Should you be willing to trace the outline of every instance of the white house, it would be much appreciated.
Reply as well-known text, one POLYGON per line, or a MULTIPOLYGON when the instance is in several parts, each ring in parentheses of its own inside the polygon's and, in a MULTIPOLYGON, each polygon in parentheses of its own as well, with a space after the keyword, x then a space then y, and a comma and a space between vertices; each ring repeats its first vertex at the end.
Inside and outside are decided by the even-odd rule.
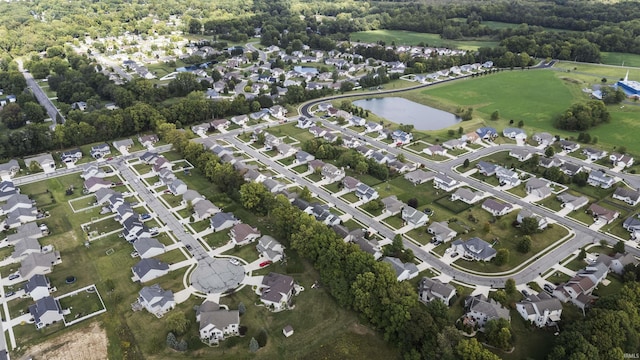
POLYGON ((521 302, 516 303, 516 309, 523 318, 540 328, 548 326, 553 326, 560 321, 562 312, 562 303, 557 299, 552 297, 545 292, 541 292, 538 294, 529 296, 521 302))
POLYGON ((241 223, 233 226, 229 233, 229 235, 233 243, 237 245, 245 245, 249 243, 253 242, 261 236, 261 234, 259 230, 248 225, 243 223, 241 223))
POLYGON ((149 258, 140 260, 137 264, 132 267, 133 276, 132 279, 134 282, 137 281, 144 283, 165 275, 169 272, 169 265, 154 258, 149 258))
POLYGON ((35 304, 29 306, 29 312, 33 317, 34 322, 37 329, 40 329, 59 321, 63 321, 63 313, 59 301, 50 296, 46 296, 37 300, 35 304))
POLYGON ((276 311, 287 309, 291 304, 291 300, 294 293, 294 281, 292 277, 272 272, 265 276, 263 278, 262 282, 256 291, 260 295, 260 299, 262 303, 276 311))
POLYGON ((432 235, 435 241, 443 243, 448 241, 454 238, 457 234, 457 232, 448 227, 447 222, 443 221, 441 222, 434 222, 428 227, 427 232, 432 235))
POLYGON ((419 227, 424 225, 428 222, 428 217, 425 213, 407 205, 407 206, 403 207, 401 215, 406 224, 411 225, 415 227, 419 227))
POLYGON ((270 261, 275 262, 282 260, 284 256, 284 247, 276 240, 272 237, 268 235, 263 235, 258 241, 256 248, 260 256, 270 261))
POLYGON ((436 279, 432 279, 425 277, 419 282, 419 298, 421 302, 427 303, 435 300, 439 300, 449 306, 451 303, 452 298, 456 295, 456 288, 449 284, 444 284, 436 279))
POLYGON ((495 257, 497 252, 490 244, 483 240, 475 237, 465 241, 459 239, 452 242, 451 247, 453 251, 463 255, 463 257, 469 260, 482 261, 489 261, 495 257))
POLYGON ((139 292, 138 303, 142 306, 149 312, 159 318, 175 307, 176 303, 174 299, 174 295, 172 291, 162 289, 159 284, 153 284, 155 285, 143 287, 139 292))
POLYGON ((486 210, 495 216, 501 216, 505 215, 514 209, 513 205, 509 203, 505 203, 499 202, 493 199, 489 198, 484 201, 482 205, 482 209, 486 210))
POLYGON ((199 332, 201 341, 209 345, 214 345, 225 339, 226 337, 239 335, 240 319, 240 315, 238 310, 230 310, 223 308, 218 304, 209 300, 205 300, 198 308, 196 312, 196 320, 199 324, 199 332))

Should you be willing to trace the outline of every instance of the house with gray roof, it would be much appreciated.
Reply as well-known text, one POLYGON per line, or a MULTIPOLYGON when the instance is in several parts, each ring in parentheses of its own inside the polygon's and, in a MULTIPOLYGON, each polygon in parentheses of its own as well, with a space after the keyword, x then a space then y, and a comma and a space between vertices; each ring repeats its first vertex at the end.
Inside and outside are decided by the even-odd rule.
POLYGON ((8 198, 6 203, 0 206, 0 215, 8 214, 19 209, 28 209, 33 208, 33 202, 27 195, 21 194, 14 194, 8 198))
POLYGON ((159 141, 159 139, 157 135, 153 134, 148 134, 150 135, 146 135, 138 137, 138 141, 143 145, 146 149, 153 148, 153 145, 159 141))
POLYGON ((208 122, 204 123, 203 123, 191 126, 191 131, 195 134, 199 136, 206 136, 206 134, 209 130, 211 126, 212 125, 208 122))
POLYGON ((539 160, 538 165, 544 168, 559 167, 563 164, 563 161, 557 157, 553 157, 549 158, 545 157, 540 157, 539 160))
POLYGON ((96 177, 93 177, 86 179, 83 184, 83 191, 88 194, 89 193, 93 193, 99 190, 100 189, 105 189, 109 188, 114 184, 110 181, 107 181, 101 178, 96 177))
POLYGON ((386 164, 395 160, 394 156, 385 152, 380 151, 376 151, 371 154, 371 158, 375 160, 378 164, 386 164))
POLYGON ((407 225, 411 225, 415 227, 419 227, 425 225, 428 221, 428 217, 425 213, 407 205, 403 207, 401 215, 403 220, 407 225))
POLYGON ((435 173, 427 171, 421 169, 417 169, 417 170, 412 171, 404 175, 404 178, 412 183, 412 184, 417 185, 424 183, 433 179, 435 175, 435 173))
POLYGON ((221 231, 230 228, 234 225, 241 222, 235 217, 233 213, 223 212, 219 212, 210 218, 210 226, 214 232, 221 231))
POLYGON ((638 191, 622 187, 617 187, 612 196, 613 198, 624 202, 632 206, 637 206, 640 201, 640 192, 638 191))
POLYGON ((503 136, 512 139, 526 139, 527 135, 525 131, 519 128, 510 127, 506 127, 503 131, 503 136))
POLYGON ((31 168, 32 163, 36 163, 38 167, 46 173, 50 173, 54 171, 56 166, 55 161, 52 156, 53 155, 46 153, 48 154, 43 154, 32 157, 26 158, 24 160, 27 168, 31 168))
POLYGON ((44 275, 40 274, 36 274, 30 278, 24 286, 25 294, 31 297, 35 301, 45 297, 50 296, 51 285, 49 279, 44 275))
POLYGON ((98 178, 103 178, 113 174, 112 173, 108 173, 97 165, 95 164, 89 164, 91 165, 86 166, 80 176, 82 178, 86 180, 93 177, 98 178))
POLYGON ((580 147, 581 146, 577 143, 570 141, 564 140, 560 140, 559 143, 562 150, 569 153, 578 150, 580 147))
POLYGON ((370 157, 372 153, 373 155, 374 150, 365 145, 360 145, 355 148, 357 152, 364 156, 364 157, 370 157))
POLYGON ((242 223, 233 226, 229 233, 232 242, 237 245, 245 245, 253 242, 261 236, 261 232, 256 228, 254 228, 249 225, 242 223))
POLYGON ((540 328, 550 326, 554 326, 561 320, 562 308, 562 303, 557 299, 552 297, 545 292, 541 292, 536 295, 531 295, 524 299, 523 301, 516 303, 516 309, 521 316, 526 320, 540 328))
POLYGON ((560 165, 560 170, 564 173, 569 176, 572 176, 577 174, 583 171, 585 169, 580 165, 567 162, 566 162, 560 165))
POLYGON ((272 193, 277 193, 285 189, 285 185, 282 183, 276 180, 271 178, 267 178, 261 183, 272 193))
POLYGON ((463 149, 466 145, 466 142, 459 139, 452 139, 442 143, 442 147, 449 150, 459 149, 463 149))
POLYGON ((20 240, 15 244, 14 249, 11 255, 11 258, 18 261, 24 258, 31 253, 38 253, 42 251, 42 247, 37 239, 29 237, 25 237, 20 240))
POLYGON ((138 303, 144 307, 148 312, 161 319, 166 313, 174 308, 176 304, 172 290, 165 290, 161 288, 159 284, 153 284, 155 285, 143 287, 139 292, 138 303))
POLYGON ((505 308, 493 299, 488 299, 482 295, 470 297, 465 302, 465 307, 467 310, 466 317, 473 320, 474 323, 478 325, 480 331, 483 331, 485 326, 488 321, 500 318, 510 321, 509 310, 505 308))
POLYGON ((198 201, 193 204, 193 215, 192 213, 193 221, 196 222, 201 221, 209 218, 217 213, 221 211, 219 208, 210 201, 205 199, 198 201))
POLYGON ((373 188, 363 183, 359 183, 356 187, 356 196, 363 202, 367 202, 372 200, 378 198, 379 195, 377 191, 373 188))
POLYGON ((545 147, 552 144, 556 139, 554 136, 549 133, 545 132, 539 132, 541 133, 536 133, 532 136, 532 140, 545 147))
POLYGON ((607 155, 607 152, 605 151, 592 148, 583 148, 582 153, 586 156, 588 160, 595 161, 599 160, 603 158, 607 155))
POLYGON ((619 275, 623 275, 625 271, 624 267, 630 264, 637 266, 639 262, 633 255, 628 253, 624 254, 620 253, 616 253, 613 257, 606 254, 600 253, 597 258, 596 263, 601 263, 605 265, 609 270, 619 275))
POLYGON ((267 176, 255 169, 249 169, 244 173, 243 177, 245 181, 250 182, 256 182, 261 183, 267 179, 267 176))
POLYGON ((321 174, 323 179, 331 183, 341 180, 345 175, 345 170, 334 165, 329 163, 325 163, 321 169, 321 174))
POLYGON ((450 306, 452 298, 456 295, 456 288, 450 284, 443 284, 440 280, 436 279, 432 279, 425 277, 420 280, 418 292, 419 296, 419 300, 426 303, 436 300, 440 300, 448 306, 450 306))
POLYGON ((614 178, 606 174, 605 172, 597 170, 592 170, 589 174, 587 181, 588 184, 595 187, 600 187, 606 189, 610 188, 615 182, 614 178))
POLYGON ((435 189, 441 189, 447 192, 451 191, 458 185, 457 181, 447 176, 448 175, 438 173, 434 177, 434 182, 433 184, 435 189))
POLYGON ((48 234, 48 230, 46 230, 40 227, 35 223, 32 222, 21 225, 16 229, 16 233, 7 235, 5 240, 8 244, 12 245, 25 238, 31 238, 38 239, 48 234))
POLYGON ((479 161, 476 165, 476 167, 481 174, 487 176, 491 176, 495 175, 498 165, 484 161, 479 161))
POLYGON ((296 153, 294 163, 297 164, 305 164, 312 160, 316 159, 313 155, 301 150, 300 150, 296 153))
POLYGON ((443 243, 448 241, 454 238, 457 234, 457 232, 448 227, 448 223, 444 221, 440 222, 434 222, 428 227, 427 232, 432 235, 435 241, 443 243))
POLYGON ((151 237, 146 237, 136 240, 133 244, 133 248, 139 255, 142 259, 151 258, 165 253, 165 246, 156 239, 151 237))
POLYGON ((15 185, 12 181, 4 181, 0 182, 0 201, 6 201, 11 197, 14 195, 19 193, 21 191, 15 185))
POLYGON ((15 176, 19 171, 20 169, 18 161, 14 159, 13 159, 5 163, 1 164, 0 165, 0 178, 3 180, 9 180, 15 176))
POLYGON ((500 166, 496 167, 496 177, 498 178, 500 185, 505 186, 518 186, 521 182, 518 173, 510 169, 505 168, 500 166))
POLYGON ((208 345, 215 345, 227 337, 239 335, 240 319, 240 315, 238 310, 229 310, 225 307, 221 307, 216 303, 206 299, 196 310, 196 320, 199 324, 199 332, 201 341, 208 345))
POLYGON ((109 145, 105 143, 97 145, 96 145, 91 148, 90 153, 91 156, 96 159, 100 159, 106 156, 107 155, 111 154, 111 151, 109 145))
POLYGON ((384 206, 384 212, 389 215, 391 216, 400 213, 405 205, 402 201, 398 200, 396 196, 395 195, 391 195, 381 200, 384 206))
POLYGON ((256 248, 262 258, 274 262, 282 260, 284 257, 284 247, 276 240, 272 237, 268 235, 263 235, 258 241, 256 248))
POLYGON ((152 237, 151 232, 149 228, 144 224, 137 217, 133 216, 127 218, 122 222, 123 228, 122 236, 129 242, 133 242, 141 238, 148 237, 152 237))
POLYGON ((525 148, 517 148, 519 149, 514 149, 510 150, 509 155, 509 156, 513 157, 518 160, 518 161, 523 162, 532 158, 535 153, 525 148))
POLYGON ((459 188, 451 195, 451 201, 455 201, 460 200, 470 205, 475 203, 481 199, 485 194, 481 191, 474 191, 470 189, 466 188, 459 188))
POLYGON ((484 201, 481 207, 490 213, 495 216, 501 216, 505 215, 514 209, 513 205, 509 203, 505 203, 499 202, 491 198, 484 201))
POLYGON ((34 324, 38 330, 56 322, 63 321, 64 317, 62 311, 59 301, 50 296, 46 296, 38 300, 33 305, 29 306, 29 313, 33 316, 34 324))
POLYGON ((13 229, 22 225, 29 222, 36 221, 38 213, 36 208, 18 208, 8 214, 4 222, 4 228, 13 229))
POLYGON ((526 181, 525 190, 527 194, 535 196, 540 199, 544 199, 552 194, 552 190, 550 186, 551 185, 549 181, 545 179, 533 177, 526 181))
POLYGON ((181 204, 185 205, 190 204, 194 204, 200 201, 205 199, 204 196, 195 190, 189 189, 183 194, 182 195, 182 199, 181 204))
POLYGON ((445 156, 447 152, 447 149, 444 149, 442 146, 438 145, 433 145, 423 149, 424 153, 430 156, 438 155, 441 156, 445 156))
POLYGON ((373 256, 376 261, 382 257, 382 250, 378 242, 374 239, 369 240, 364 237, 364 229, 357 229, 349 233, 352 243, 354 243, 360 250, 365 252, 373 256))
POLYGON ((628 155, 624 154, 616 153, 612 153, 609 157, 609 159, 614 166, 619 167, 625 169, 623 168, 631 167, 634 163, 634 158, 628 155))
POLYGON ((60 154, 60 159, 63 163, 68 164, 74 164, 79 160, 82 158, 82 151, 78 148, 70 150, 66 151, 65 151, 60 154))
POLYGON ((54 265, 61 263, 60 253, 56 251, 55 252, 41 253, 29 253, 21 262, 21 266, 19 270, 20 276, 24 279, 28 279, 37 274, 47 274, 51 272, 54 265))
POLYGON ((548 222, 547 218, 534 213, 529 209, 527 208, 523 208, 525 209, 520 210, 516 218, 516 220, 519 224, 523 224, 522 223, 525 218, 532 218, 536 220, 538 224, 538 230, 543 230, 548 226, 548 222))
POLYGON ((558 194, 557 199, 562 202, 561 207, 570 209, 572 211, 576 210, 588 204, 589 200, 586 196, 575 196, 566 192, 559 195, 558 194))
POLYGON ((289 276, 271 272, 268 275, 264 276, 262 282, 257 291, 260 296, 260 300, 266 306, 272 308, 276 311, 287 309, 291 304, 291 300, 294 293, 294 282, 293 278, 289 276))
POLYGON ((154 258, 149 258, 145 259, 141 259, 137 264, 132 267, 132 271, 133 275, 132 279, 134 282, 138 282, 144 283, 155 279, 169 273, 169 265, 154 258))
POLYGON ((451 245, 452 251, 461 254, 464 258, 477 261, 489 261, 495 257, 497 252, 490 244, 479 238, 475 237, 465 241, 460 239, 453 241, 451 245))
POLYGON ((168 189, 172 194, 176 196, 184 194, 188 189, 187 185, 181 180, 180 179, 177 179, 168 184, 168 189))
POLYGON ((395 273, 396 273, 397 281, 401 281, 413 279, 418 275, 419 271, 416 265, 412 263, 403 263, 400 259, 393 257, 386 256, 388 257, 384 257, 382 261, 390 264, 395 273))

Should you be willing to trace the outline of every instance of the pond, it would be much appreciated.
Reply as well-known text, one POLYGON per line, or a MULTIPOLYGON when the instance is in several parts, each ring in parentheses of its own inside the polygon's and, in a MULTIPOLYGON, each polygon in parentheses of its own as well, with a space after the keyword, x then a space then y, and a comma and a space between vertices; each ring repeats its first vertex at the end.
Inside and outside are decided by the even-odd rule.
POLYGON ((439 130, 456 124, 461 121, 460 117, 450 113, 411 101, 403 98, 395 97, 386 97, 382 98, 372 98, 354 101, 354 105, 370 111, 378 116, 398 124, 412 124, 416 130, 439 130))

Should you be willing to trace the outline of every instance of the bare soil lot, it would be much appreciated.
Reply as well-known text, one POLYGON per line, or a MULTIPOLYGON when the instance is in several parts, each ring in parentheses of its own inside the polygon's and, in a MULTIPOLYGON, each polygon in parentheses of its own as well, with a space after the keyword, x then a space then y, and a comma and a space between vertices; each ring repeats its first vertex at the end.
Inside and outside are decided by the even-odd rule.
POLYGON ((45 342, 36 345, 27 350, 21 360, 31 359, 66 360, 70 359, 91 360, 107 360, 107 339, 106 332, 100 327, 99 323, 95 322, 91 325, 75 331, 69 332, 45 342))

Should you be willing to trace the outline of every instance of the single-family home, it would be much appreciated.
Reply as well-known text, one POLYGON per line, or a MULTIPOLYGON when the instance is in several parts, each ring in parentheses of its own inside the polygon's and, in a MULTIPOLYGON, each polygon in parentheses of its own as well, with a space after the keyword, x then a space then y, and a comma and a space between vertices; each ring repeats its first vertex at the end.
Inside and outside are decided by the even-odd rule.
POLYGON ((634 163, 634 158, 626 154, 612 153, 609 157, 610 160, 613 165, 617 167, 624 168, 631 167, 634 163))
POLYGON ((309 213, 315 217, 318 221, 330 226, 332 226, 340 223, 341 221, 339 217, 331 212, 329 207, 327 204, 313 203, 304 211, 309 213))
POLYGON ((205 199, 205 200, 198 201, 193 204, 193 215, 192 213, 193 221, 196 222, 201 221, 209 218, 219 212, 222 211, 210 201, 205 199))
POLYGON ((447 176, 448 175, 438 173, 433 178, 434 182, 433 184, 435 189, 441 189, 447 192, 451 191, 458 185, 457 181, 447 176))
POLYGON ((216 143, 208 149, 219 158, 221 158, 226 155, 233 155, 233 151, 230 149, 226 147, 220 145, 216 143))
POLYGON ((624 267, 630 264, 637 267, 638 261, 633 255, 628 253, 624 254, 620 253, 616 253, 613 257, 606 254, 600 253, 597 258, 596 263, 601 263, 608 267, 609 270, 619 275, 623 275, 625 271, 624 267))
POLYGON ((100 159, 106 156, 107 155, 111 154, 110 148, 108 144, 104 143, 102 144, 96 145, 91 148, 90 153, 91 156, 96 159, 100 159))
POLYGON ((505 186, 511 186, 511 187, 519 185, 521 181, 517 172, 503 167, 499 165, 496 169, 496 177, 498 178, 500 185, 505 186))
POLYGON ((497 252, 490 244, 479 238, 475 237, 465 241, 458 239, 451 243, 452 252, 463 255, 463 259, 479 261, 489 261, 495 257, 497 252))
POLYGON ((507 203, 499 202, 491 198, 484 201, 481 207, 490 213, 495 216, 501 216, 505 215, 514 209, 513 204, 507 203))
POLYGON ((357 152, 367 158, 371 156, 373 154, 374 150, 365 145, 360 145, 355 148, 357 152))
POLYGON ((459 149, 463 149, 466 145, 466 142, 463 141, 458 139, 452 139, 442 143, 442 147, 449 150, 459 149))
POLYGON ((267 151, 270 151, 278 147, 282 142, 282 140, 274 135, 269 133, 266 133, 264 143, 265 147, 263 148, 267 151))
POLYGON ((350 176, 347 176, 342 179, 343 188, 347 190, 351 191, 355 190, 360 183, 360 181, 350 176))
POLYGON ((467 311, 465 317, 469 320, 483 332, 484 327, 488 321, 502 318, 510 321, 509 310, 504 307, 493 299, 488 299, 483 295, 478 295, 474 296, 470 296, 465 302, 465 308, 467 311))
POLYGON ((479 173, 486 176, 491 176, 495 175, 496 171, 499 166, 493 163, 491 163, 484 161, 480 161, 476 164, 476 168, 477 168, 479 173))
POLYGON ((262 258, 274 262, 281 261, 284 257, 284 246, 272 237, 268 235, 263 235, 258 241, 256 248, 262 258))
POLYGON ((568 193, 564 193, 557 196, 557 199, 562 202, 561 207, 570 209, 572 211, 576 210, 588 204, 589 200, 586 196, 575 196, 568 193))
POLYGON ((180 179, 176 179, 167 185, 168 190, 175 196, 178 196, 184 194, 188 189, 187 185, 181 180, 180 179))
POLYGON ((387 215, 391 216, 400 213, 405 205, 402 201, 398 200, 396 196, 395 195, 391 195, 381 200, 384 206, 384 211, 387 215))
POLYGON ((309 128, 309 132, 316 138, 324 136, 327 132, 327 129, 317 126, 312 126, 309 128))
POLYGON ((237 125, 242 126, 244 126, 249 120, 248 116, 246 115, 239 115, 231 118, 230 121, 237 125))
POLYGON ((139 292, 138 303, 150 313, 161 319, 165 313, 173 309, 176 305, 173 292, 170 290, 163 290, 158 283, 151 286, 144 286, 139 292))
POLYGON ((539 132, 541 133, 536 133, 532 136, 532 140, 545 147, 552 144, 556 139, 554 136, 549 133, 545 132, 539 132))
POLYGON ((607 152, 605 151, 592 148, 583 148, 582 153, 586 156, 588 160, 595 161, 599 160, 603 158, 607 155, 607 152))
POLYGON ((552 190, 550 186, 550 182, 544 179, 533 177, 526 181, 525 188, 527 195, 532 195, 540 199, 545 198, 552 194, 552 190))
POLYGON ((113 183, 111 182, 98 177, 91 177, 84 181, 83 188, 84 192, 87 193, 93 193, 101 189, 105 189, 109 188, 113 186, 113 183))
POLYGON ((528 137, 525 131, 519 128, 507 127, 503 130, 503 136, 512 139, 520 140, 524 140, 528 137))
POLYGON ((51 272, 54 265, 61 263, 60 253, 56 251, 52 252, 44 253, 32 253, 26 256, 21 262, 21 266, 19 270, 20 276, 24 279, 28 279, 37 274, 47 274, 51 272))
MULTIPOLYGON (((350 126, 354 126, 358 127, 365 126, 366 122, 367 123, 365 119, 361 117, 357 116, 347 116, 348 120, 350 126)), ((374 127, 372 126, 372 128, 376 128, 374 127)), ((376 130, 371 130, 374 131, 376 130)))
POLYGON ((442 156, 446 155, 447 149, 445 149, 441 146, 439 145, 433 145, 423 149, 424 153, 430 156, 432 156, 437 155, 442 156))
POLYGON ((434 222, 428 227, 427 232, 433 236, 433 240, 440 243, 444 243, 454 238, 457 234, 457 232, 448 227, 448 223, 445 221, 440 222, 434 222))
POLYGON ((26 295, 30 296, 34 301, 38 301, 40 299, 45 297, 50 296, 51 285, 49 279, 45 275, 41 274, 36 274, 30 278, 24 286, 24 290, 26 295))
POLYGON ((34 202, 26 195, 17 193, 12 195, 7 199, 6 203, 0 206, 0 215, 8 214, 19 209, 29 209, 33 208, 34 202))
POLYGON ((605 208, 597 204, 594 203, 589 206, 588 210, 594 218, 594 221, 599 221, 604 223, 609 224, 619 217, 619 212, 605 208))
POLYGON ((603 171, 599 170, 591 170, 587 179, 587 183, 592 186, 599 187, 606 189, 611 187, 615 183, 615 179, 607 174, 603 171))
POLYGON ((572 176, 577 174, 583 171, 583 167, 580 165, 567 162, 564 163, 560 165, 560 170, 564 173, 569 176, 572 176))
POLYGON ((261 236, 261 232, 256 228, 254 228, 249 225, 242 223, 233 226, 229 233, 232 242, 237 245, 245 245, 254 241, 261 236))
POLYGON ((261 302, 267 306, 277 311, 287 309, 291 304, 292 297, 295 293, 294 286, 294 282, 293 278, 289 276, 271 272, 268 275, 264 276, 262 282, 257 291, 260 296, 261 302))
POLYGON ((470 189, 462 187, 464 188, 459 188, 453 193, 451 197, 451 201, 460 200, 468 204, 473 204, 480 200, 485 194, 481 191, 474 191, 470 189))
POLYGON ((16 242, 14 246, 13 250, 10 257, 16 261, 21 260, 29 254, 34 253, 38 253, 42 251, 42 248, 38 240, 38 239, 30 237, 25 237, 16 242))
POLYGON ((333 164, 327 163, 322 166, 321 170, 321 174, 323 179, 331 183, 341 180, 345 176, 345 172, 343 168, 339 168, 333 164))
POLYGON ((4 222, 4 228, 13 229, 22 225, 23 224, 36 220, 38 215, 37 209, 35 208, 19 208, 9 213, 6 218, 4 222))
POLYGON ((138 282, 144 283, 165 275, 169 272, 169 265, 154 258, 147 258, 145 259, 141 259, 137 264, 132 267, 132 271, 133 275, 132 280, 135 282, 140 281, 138 282))
POLYGON ((267 178, 261 183, 272 193, 278 193, 285 189, 285 185, 282 183, 272 178, 267 178))
POLYGON ((192 205, 200 201, 206 199, 200 193, 194 190, 188 190, 183 194, 182 195, 182 199, 181 204, 184 205, 190 204, 192 205))
POLYGON ((127 218, 122 222, 123 228, 122 236, 129 242, 133 242, 140 238, 152 236, 151 230, 145 225, 137 217, 133 216, 127 218))
POLYGON ((159 140, 158 136, 154 134, 147 134, 149 135, 145 135, 138 137, 138 141, 142 144, 141 145, 148 149, 153 148, 153 147, 159 140))
POLYGON ((516 303, 516 309, 521 316, 526 320, 540 328, 551 326, 555 326, 560 321, 562 312, 562 303, 557 299, 552 297, 545 292, 541 292, 536 295, 531 295, 525 298, 523 301, 516 303))
POLYGON ((482 127, 478 129, 477 128, 476 132, 480 138, 486 141, 495 139, 498 135, 498 134, 495 128, 489 127, 482 127))
POLYGON ((617 187, 612 196, 613 198, 624 202, 632 206, 637 206, 640 201, 640 192, 638 191, 622 187, 617 187))
POLYGON ((64 319, 63 312, 61 307, 59 301, 50 296, 46 296, 36 301, 33 305, 29 306, 29 313, 32 315, 36 328, 40 329, 64 319))
POLYGON ((134 249, 142 259, 151 258, 165 253, 165 246, 156 239, 151 237, 144 237, 136 240, 133 244, 134 249))
POLYGON ((427 303, 435 300, 439 300, 448 306, 451 305, 451 301, 456 294, 456 288, 449 283, 443 284, 440 280, 436 279, 432 279, 425 277, 420 280, 418 292, 420 301, 427 303))
POLYGON ((316 124, 314 122, 310 119, 303 116, 300 116, 297 121, 296 127, 303 129, 308 129, 316 124))
POLYGON ((516 220, 518 224, 522 224, 525 218, 532 218, 536 220, 538 224, 538 230, 543 230, 548 226, 548 222, 547 218, 534 213, 529 209, 525 208, 518 213, 516 220))
POLYGON ((390 162, 395 160, 395 157, 391 154, 381 151, 374 151, 370 156, 370 158, 374 160, 379 164, 386 164, 390 162))
POLYGON ((275 117, 278 118, 284 118, 287 112, 286 108, 280 105, 275 105, 270 108, 269 109, 270 114, 275 117))
POLYGON ((509 155, 510 156, 515 158, 519 161, 522 162, 528 160, 532 158, 534 154, 535 153, 525 148, 517 148, 519 149, 514 149, 510 150, 509 155))
POLYGON ((113 174, 109 173, 95 164, 90 164, 84 168, 83 172, 80 176, 84 179, 86 180, 93 177, 94 178, 103 178, 113 174))
POLYGON ((221 231, 230 228, 235 225, 241 222, 231 213, 223 212, 219 212, 210 218, 210 226, 214 232, 221 231))
POLYGON ((0 164, 0 178, 3 180, 9 180, 12 178, 17 174, 20 169, 18 161, 14 159, 12 159, 6 163, 0 164))
POLYGON ((428 221, 428 217, 425 213, 407 205, 403 207, 401 214, 403 220, 407 225, 411 225, 415 227, 419 227, 425 225, 428 221))
POLYGON ((419 169, 409 172, 404 175, 404 178, 413 184, 416 185, 422 184, 433 179, 435 175, 435 173, 426 171, 422 169, 419 169))
POLYGON ((571 141, 565 140, 560 140, 559 143, 562 150, 569 153, 578 150, 580 147, 581 146, 577 143, 571 141))
POLYGON ((305 164, 309 162, 310 161, 315 159, 315 156, 307 152, 300 150, 296 153, 294 163, 297 164, 305 164))
POLYGON ((383 125, 379 123, 371 122, 367 122, 365 126, 365 128, 364 132, 367 133, 374 132, 378 132, 383 129, 383 125))
POLYGON ((562 160, 554 156, 550 158, 544 157, 539 158, 538 166, 539 165, 540 166, 548 169, 552 167, 559 167, 563 164, 562 160))
POLYGON ((82 153, 81 151, 78 147, 77 149, 69 150, 61 153, 60 158, 63 163, 68 164, 74 164, 79 160, 82 158, 82 153))
POLYGON ((401 281, 413 279, 418 275, 419 271, 416 265, 412 263, 403 263, 399 258, 394 257, 385 256, 382 261, 390 264, 392 268, 396 274, 397 281, 401 281))
POLYGON ((378 198, 379 195, 377 191, 373 188, 363 183, 359 183, 356 187, 356 196, 363 202, 367 202, 372 200, 378 198))
POLYGON ((9 180, 5 180, 5 181, 0 182, 0 201, 6 201, 12 196, 19 193, 19 188, 17 188, 13 182, 9 180))
POLYGON ((35 163, 41 169, 46 173, 54 172, 56 167, 55 162, 51 154, 42 154, 40 155, 24 159, 27 168, 32 168, 32 163, 35 163))
POLYGON ((220 306, 216 303, 206 299, 196 310, 196 320, 199 324, 199 332, 201 341, 209 345, 216 345, 226 337, 239 335, 240 323, 240 314, 238 310, 229 310, 220 306))
POLYGON ((224 130, 226 130, 230 124, 230 122, 226 119, 215 119, 217 120, 212 120, 210 123, 210 129, 214 129, 219 131, 224 130))

